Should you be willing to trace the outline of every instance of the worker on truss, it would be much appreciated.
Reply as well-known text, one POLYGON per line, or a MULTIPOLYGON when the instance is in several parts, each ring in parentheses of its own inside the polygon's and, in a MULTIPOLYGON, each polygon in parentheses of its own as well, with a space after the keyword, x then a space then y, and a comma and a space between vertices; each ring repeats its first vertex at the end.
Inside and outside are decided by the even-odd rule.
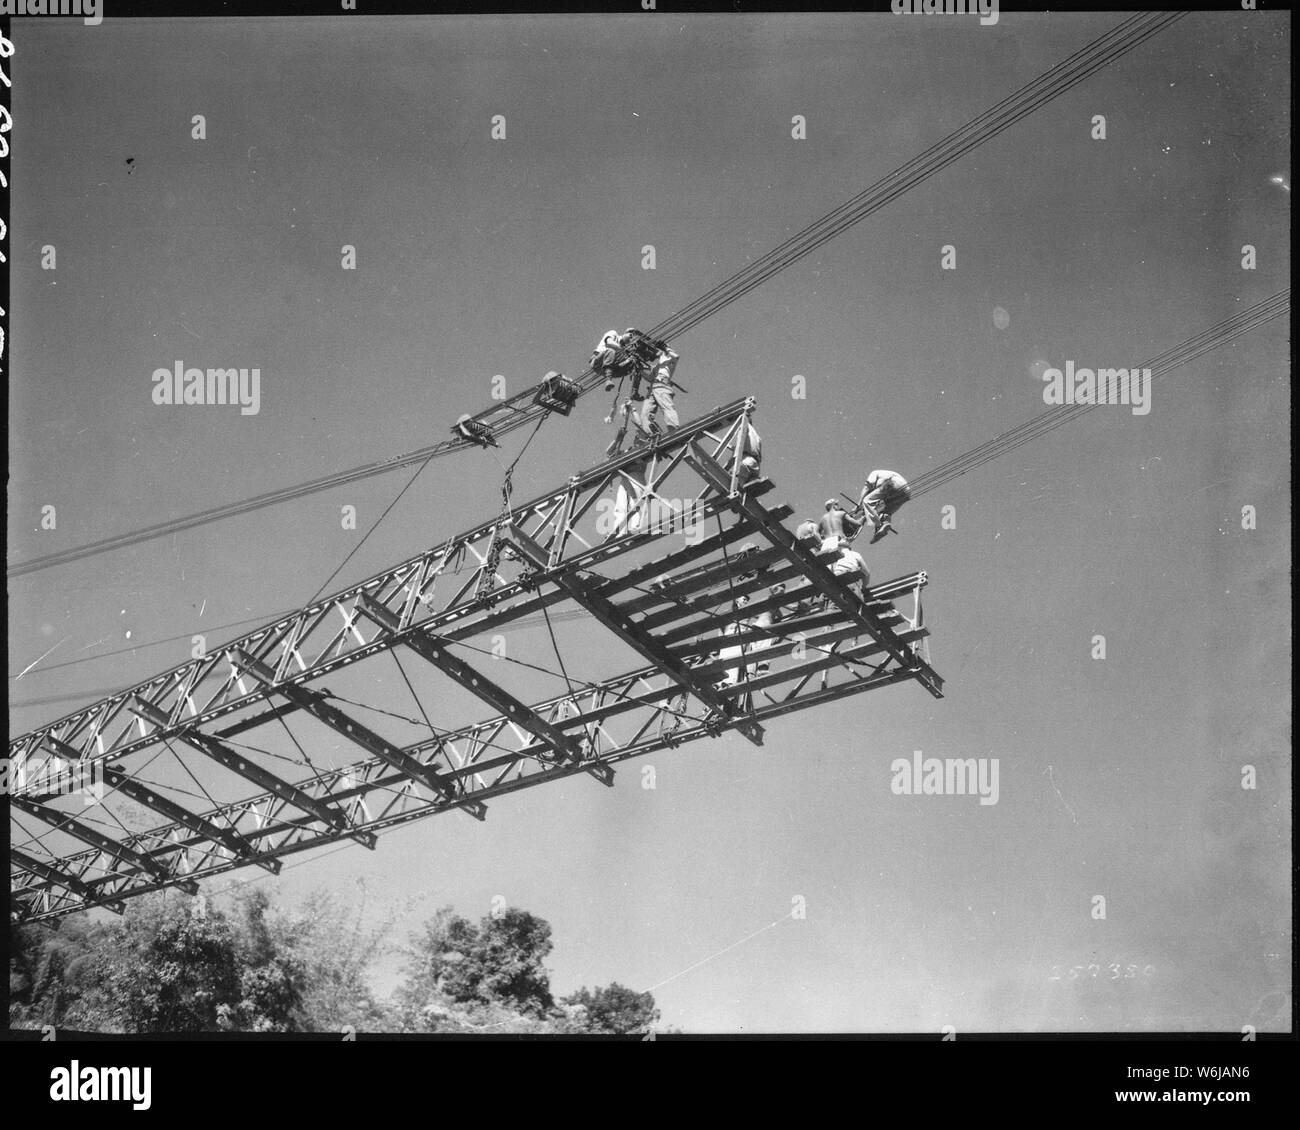
POLYGON ((818 524, 818 532, 824 544, 828 539, 835 539, 835 548, 852 541, 860 530, 863 523, 847 513, 841 503, 833 498, 827 500, 824 506, 824 513, 818 524))
POLYGON ((670 433, 681 425, 674 402, 673 393, 674 388, 685 391, 674 379, 675 368, 680 356, 664 343, 658 343, 660 348, 650 367, 650 388, 643 405, 638 425, 642 434, 652 440, 670 433), (663 427, 661 428, 657 418, 661 409, 663 413, 663 427))
MULTIPOLYGON (((821 522, 805 521, 800 523, 795 532, 795 538, 807 551, 822 559, 830 568, 833 575, 856 574, 849 583, 861 580, 864 597, 871 577, 863 556, 849 547, 850 536, 836 530, 856 530, 859 524, 848 515, 830 517, 824 516, 821 522)), ((831 515, 831 506, 839 507, 837 500, 827 500, 827 515, 831 515)), ((802 615, 804 610, 800 608, 795 614, 802 615)))
POLYGON ((807 520, 800 523, 795 532, 796 540, 811 552, 817 552, 823 541, 819 531, 819 524, 811 520, 807 520))
POLYGON ((833 575, 860 574, 865 591, 871 577, 863 556, 849 546, 863 524, 847 513, 836 498, 826 500, 824 513, 817 525, 817 532, 821 539, 821 551, 825 553, 837 553, 836 559, 830 564, 833 575))
POLYGON ((870 544, 874 544, 893 530, 891 517, 911 496, 909 484, 899 473, 878 468, 868 475, 861 492, 858 509, 873 524, 874 534, 870 544))
POLYGON ((606 391, 613 391, 613 382, 635 374, 637 367, 636 357, 627 352, 626 348, 639 332, 632 327, 621 333, 613 329, 607 331, 603 334, 591 356, 590 364, 593 371, 605 378, 607 383, 606 391))
POLYGON ((870 583, 870 573, 862 555, 847 545, 841 545, 839 552, 839 556, 831 565, 831 573, 837 576, 850 574, 854 575, 848 584, 860 580, 862 585, 862 591, 865 596, 870 583))
MULTIPOLYGON (((591 369, 604 378, 606 392, 615 391, 615 404, 606 420, 608 424, 619 418, 616 434, 606 451, 606 457, 611 458, 620 452, 630 424, 634 424, 638 434, 634 445, 643 445, 654 439, 655 435, 647 422, 655 409, 651 402, 660 358, 668 348, 665 342, 653 340, 633 326, 621 333, 613 328, 603 334, 591 356, 591 369), (624 381, 630 379, 629 395, 618 404, 624 381)), ((671 389, 668 402, 671 408, 671 389)), ((671 416, 676 420, 675 409, 671 416)))
POLYGON ((741 457, 737 475, 738 485, 742 485, 759 477, 761 473, 761 437, 747 418, 744 424, 745 429, 740 450, 741 457))
MULTIPOLYGON (((723 637, 735 636, 749 629, 766 630, 771 628, 777 616, 771 609, 749 616, 740 616, 726 624, 722 630, 723 637)), ((719 690, 768 673, 770 666, 768 662, 762 661, 725 670, 714 686, 719 690)), ((718 658, 727 659, 745 657, 769 649, 775 641, 772 637, 749 643, 724 647, 717 652, 718 658)), ((736 612, 740 613, 750 602, 749 595, 740 595, 736 600, 736 612)), ((770 591, 775 594, 784 593, 784 585, 773 586, 770 591)))
POLYGON ((605 541, 641 530, 649 488, 644 481, 648 472, 649 461, 648 456, 622 466, 616 481, 613 505, 607 517, 602 516, 597 525, 598 532, 605 532, 605 541))

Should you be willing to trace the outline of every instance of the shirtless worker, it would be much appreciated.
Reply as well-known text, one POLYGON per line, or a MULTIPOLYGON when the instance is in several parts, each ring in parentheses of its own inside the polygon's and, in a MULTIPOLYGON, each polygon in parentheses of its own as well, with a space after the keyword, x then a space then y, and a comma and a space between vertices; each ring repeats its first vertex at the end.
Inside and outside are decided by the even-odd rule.
POLYGON ((864 592, 871 578, 863 556, 850 548, 850 543, 863 525, 847 513, 837 499, 828 499, 825 504, 825 511, 818 524, 818 532, 822 539, 821 548, 823 552, 838 550, 839 556, 831 565, 832 574, 839 575, 856 572, 861 574, 864 592))

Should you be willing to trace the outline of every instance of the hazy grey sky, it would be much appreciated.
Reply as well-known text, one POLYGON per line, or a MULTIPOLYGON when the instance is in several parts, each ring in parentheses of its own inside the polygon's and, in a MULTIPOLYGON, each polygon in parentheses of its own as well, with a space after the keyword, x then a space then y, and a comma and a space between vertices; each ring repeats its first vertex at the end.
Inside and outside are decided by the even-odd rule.
MULTIPOLYGON (((577 373, 606 327, 649 326, 1120 21, 1120 15, 1002 16, 997 26, 925 17, 532 17, 216 21, 14 21, 9 541, 11 563, 432 443, 462 413, 487 405, 493 373, 520 389, 551 367, 577 373), (151 372, 175 364, 261 367, 261 411, 153 405, 151 372), (58 506, 58 530, 36 529, 45 503, 58 506), (358 270, 340 270, 342 245, 357 247, 358 270), (506 140, 490 139, 492 115, 506 115, 506 140), (792 115, 807 117, 807 140, 791 139, 792 115)), ((636 788, 634 761, 611 792, 582 777, 497 800, 485 826, 451 814, 267 879, 283 898, 364 878, 377 905, 417 896, 410 924, 446 903, 477 918, 499 894, 554 924, 556 988, 613 981, 655 990, 666 1021, 693 1031, 1218 1028, 1267 1023, 1290 980, 1289 377, 1285 323, 1279 321, 1156 382, 1149 416, 1106 407, 911 504, 868 558, 876 578, 927 569, 933 664, 948 680, 942 702, 907 684, 774 721, 762 751, 735 735, 654 756, 657 789, 636 788), (888 764, 918 748, 928 756, 999 758, 1001 799, 893 796, 888 764), (1068 981, 1072 965, 1137 965, 1138 978, 1068 981), (675 976, 786 915, 796 894, 809 910, 675 976), (1239 787, 1245 763, 1258 768, 1257 790, 1239 787)), ((1289 14, 1193 14, 677 341, 685 417, 752 392, 774 495, 809 516, 878 465, 914 477, 1043 410, 1041 364, 1130 366, 1289 285, 1289 14), (939 270, 942 245, 957 247, 957 270, 939 270), (794 373, 808 377, 807 400, 790 399, 794 373), (1243 244, 1257 247, 1258 269, 1241 270, 1243 244)), ((188 633, 305 603, 354 543, 338 507, 356 504, 364 531, 407 480, 406 471, 10 582, 10 698, 23 700, 124 686, 189 658, 188 633), (58 642, 48 659, 16 684, 11 676, 58 642)), ((516 432, 501 457, 473 451, 433 463, 332 587, 372 574, 496 512, 501 468, 523 442, 516 432)), ((608 438, 599 394, 541 432, 514 478, 531 495, 596 462, 608 438)), ((609 674, 597 633, 566 624, 588 679, 609 674)), ((10 727, 24 731, 81 702, 14 706, 10 727)))

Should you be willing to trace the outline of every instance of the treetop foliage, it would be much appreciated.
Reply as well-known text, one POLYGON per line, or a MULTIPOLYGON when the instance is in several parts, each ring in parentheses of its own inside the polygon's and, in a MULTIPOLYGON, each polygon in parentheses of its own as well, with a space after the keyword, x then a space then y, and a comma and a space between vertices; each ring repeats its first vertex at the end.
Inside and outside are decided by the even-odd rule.
POLYGON ((117 1033, 235 1031, 264 1032, 465 1032, 588 1034, 645 1032, 659 1021, 653 997, 615 983, 554 999, 545 962, 553 948, 550 923, 523 909, 511 907, 472 922, 446 906, 423 924, 400 951, 406 956, 401 982, 382 1000, 373 989, 378 961, 394 951, 395 914, 370 924, 364 901, 351 903, 333 893, 315 892, 292 910, 276 907, 264 888, 244 886, 222 901, 168 891, 133 899, 120 919, 98 920, 83 913, 42 925, 10 925, 10 1027, 44 1027, 117 1033))

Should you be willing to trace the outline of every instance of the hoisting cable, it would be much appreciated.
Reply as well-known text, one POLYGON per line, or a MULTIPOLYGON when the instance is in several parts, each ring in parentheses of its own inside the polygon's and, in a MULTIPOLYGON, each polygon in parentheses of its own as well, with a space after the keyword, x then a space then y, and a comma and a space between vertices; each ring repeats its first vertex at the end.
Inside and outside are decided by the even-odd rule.
MULTIPOLYGON (((831 239, 1118 58, 1181 17, 1184 13, 1141 13, 1126 20, 908 162, 663 321, 647 335, 653 338, 676 338, 831 239)), ((463 449, 472 444, 468 439, 449 439, 403 455, 156 524, 141 529, 20 562, 6 569, 11 578, 198 526, 463 449)), ((499 435, 550 412, 539 405, 519 410, 512 400, 529 396, 532 390, 469 419, 508 409, 515 414, 492 426, 499 435)), ((597 387, 604 378, 589 368, 576 381, 578 398, 597 387)))
MULTIPOLYGON (((918 476, 910 486, 913 498, 944 485, 980 466, 1087 413, 1100 405, 1093 403, 1083 403, 1052 408, 1009 430, 989 441, 918 476)), ((1244 311, 1226 319, 1136 366, 1136 370, 1150 369, 1152 383, 1161 376, 1286 314, 1290 308, 1288 287, 1244 311)))
POLYGON ((312 604, 318 599, 338 574, 365 543, 414 483, 432 459, 431 454, 420 465, 402 489, 383 511, 369 529, 319 587, 307 603, 312 604))

